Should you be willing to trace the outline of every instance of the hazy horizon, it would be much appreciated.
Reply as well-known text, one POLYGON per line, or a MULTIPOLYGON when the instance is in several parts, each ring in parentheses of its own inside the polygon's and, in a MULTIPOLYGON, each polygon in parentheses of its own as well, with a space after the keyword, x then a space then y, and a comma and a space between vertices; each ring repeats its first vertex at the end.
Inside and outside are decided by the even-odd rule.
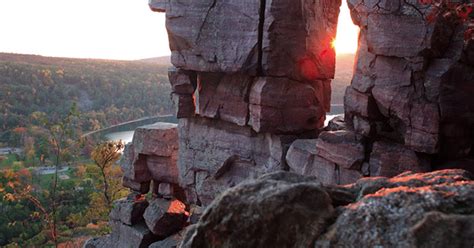
MULTIPOLYGON (((165 14, 153 12, 148 7, 147 0, 136 1, 126 0, 84 0, 79 3, 68 0, 45 0, 41 1, 33 0, 14 1, 0 0, 0 23, 4 24, 2 28, 2 41, 0 45, 0 52, 43 56, 50 57, 120 60, 137 60, 167 56, 171 55, 165 25, 165 14)), ((358 28, 351 21, 347 4, 343 3, 339 20, 338 35, 335 44, 338 54, 354 54, 357 47, 358 28)))

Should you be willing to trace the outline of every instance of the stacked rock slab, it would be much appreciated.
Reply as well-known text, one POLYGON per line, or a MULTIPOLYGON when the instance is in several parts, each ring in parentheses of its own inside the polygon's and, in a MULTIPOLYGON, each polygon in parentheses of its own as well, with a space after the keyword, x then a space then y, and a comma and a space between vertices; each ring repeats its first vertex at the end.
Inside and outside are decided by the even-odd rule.
MULTIPOLYGON (((341 178, 347 178, 346 183, 353 182, 362 176, 394 176, 406 170, 422 172, 440 168, 462 168, 474 171, 474 148, 474 98, 470 97, 474 94, 473 40, 465 42, 463 36, 466 27, 442 16, 430 22, 427 17, 433 10, 415 1, 384 0, 380 1, 356 0, 348 0, 353 20, 361 29, 353 79, 345 94, 345 126, 334 122, 327 129, 333 129, 322 133, 317 141, 306 142, 306 146, 313 145, 312 152, 303 152, 307 157, 311 157, 312 169, 309 174, 319 177, 331 172, 323 181, 341 182, 341 178)), ((298 155, 288 154, 289 166, 296 171, 303 165, 295 160, 298 155)), ((294 151, 301 147, 301 143, 294 143, 294 151)))
POLYGON ((151 9, 158 12, 166 12, 166 22, 172 55, 171 60, 174 66, 169 73, 179 120, 179 156, 178 163, 179 183, 185 190, 187 202, 206 206, 222 191, 246 179, 255 178, 263 174, 287 168, 285 157, 289 146, 295 139, 304 137, 315 138, 323 124, 330 105, 330 81, 334 77, 335 53, 330 43, 335 38, 338 14, 341 1, 267 0, 222 0, 184 1, 150 0, 151 9))
POLYGON ((123 155, 120 164, 124 173, 123 180, 123 185, 132 191, 128 197, 115 201, 109 217, 112 233, 108 236, 92 239, 85 244, 86 248, 117 247, 147 247, 159 241, 164 242, 183 229, 187 224, 189 214, 186 208, 184 191, 179 185, 179 176, 177 164, 178 150, 178 132, 176 124, 164 123, 157 123, 150 125, 136 128, 132 143, 127 144, 123 155), (144 194, 152 193, 151 200, 147 200, 144 194))
POLYGON ((471 96, 474 92, 474 69, 468 55, 473 46, 463 40, 464 27, 451 20, 441 17, 433 21, 427 21, 427 17, 432 10, 414 1, 409 3, 405 1, 379 1, 375 4, 371 1, 349 0, 353 20, 361 29, 358 52, 353 80, 345 95, 346 121, 349 127, 357 133, 371 139, 370 170, 370 174, 376 176, 393 176, 410 167, 413 171, 430 169, 425 164, 426 158, 436 158, 434 167, 445 160, 459 159, 472 156, 474 114, 474 102, 471 96), (392 167, 402 161, 397 161, 397 156, 403 156, 405 167, 397 169, 392 167), (394 156, 385 156, 388 152, 394 156))

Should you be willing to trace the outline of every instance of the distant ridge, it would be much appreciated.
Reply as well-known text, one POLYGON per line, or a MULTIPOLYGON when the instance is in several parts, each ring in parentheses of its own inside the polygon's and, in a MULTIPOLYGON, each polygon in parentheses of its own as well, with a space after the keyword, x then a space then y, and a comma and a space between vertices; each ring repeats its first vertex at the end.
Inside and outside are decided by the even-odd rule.
POLYGON ((171 60, 170 56, 162 56, 161 57, 157 57, 142 59, 138 61, 149 63, 152 63, 162 65, 171 65, 171 60))
POLYGON ((81 62, 81 63, 86 62, 112 63, 121 63, 125 64, 130 63, 151 63, 159 65, 170 65, 170 58, 171 57, 167 56, 152 58, 137 60, 118 60, 108 59, 86 58, 77 58, 57 57, 53 57, 38 55, 26 54, 8 53, 4 53, 0 52, 0 61, 8 62, 23 63, 32 63, 46 65, 50 65, 65 64, 69 65, 81 62))

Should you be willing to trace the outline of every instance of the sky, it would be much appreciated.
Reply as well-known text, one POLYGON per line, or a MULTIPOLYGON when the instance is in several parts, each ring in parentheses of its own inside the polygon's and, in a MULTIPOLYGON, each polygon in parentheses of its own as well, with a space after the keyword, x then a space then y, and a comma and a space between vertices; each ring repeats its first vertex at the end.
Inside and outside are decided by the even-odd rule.
MULTIPOLYGON (((165 27, 165 14, 152 12, 148 7, 148 0, 0 0, 0 52, 31 54, 59 57, 92 58, 131 60, 170 55, 168 40, 165 27)), ((358 29, 352 24, 346 5, 341 11, 336 48, 339 53, 349 53, 356 51, 358 29)))

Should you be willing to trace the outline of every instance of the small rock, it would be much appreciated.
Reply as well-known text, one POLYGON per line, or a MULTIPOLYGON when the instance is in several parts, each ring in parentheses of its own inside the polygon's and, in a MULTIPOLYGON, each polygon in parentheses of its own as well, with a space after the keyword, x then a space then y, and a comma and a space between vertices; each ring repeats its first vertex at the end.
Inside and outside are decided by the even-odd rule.
POLYGON ((364 146, 358 139, 355 133, 350 131, 344 130, 339 131, 330 131, 322 132, 319 137, 316 144, 317 149, 316 150, 317 155, 327 160, 339 165, 343 168, 347 169, 361 167, 362 162, 365 158, 365 150, 364 146))
POLYGON ((140 197, 136 194, 131 194, 127 197, 114 201, 112 210, 109 215, 110 220, 116 221, 120 221, 124 224, 129 225, 133 225, 143 220, 143 214, 148 206, 148 201, 144 197, 140 197))
POLYGON ((405 171, 424 172, 431 170, 421 163, 416 153, 413 151, 401 145, 396 144, 392 143, 380 142, 374 142, 373 149, 370 158, 370 176, 381 176, 390 177, 395 176, 405 171))
POLYGON ((185 225, 188 217, 185 204, 178 200, 167 200, 159 198, 151 201, 149 205, 144 214, 144 218, 147 225, 150 230, 156 235, 164 238, 169 236, 177 232, 182 229, 185 225))

